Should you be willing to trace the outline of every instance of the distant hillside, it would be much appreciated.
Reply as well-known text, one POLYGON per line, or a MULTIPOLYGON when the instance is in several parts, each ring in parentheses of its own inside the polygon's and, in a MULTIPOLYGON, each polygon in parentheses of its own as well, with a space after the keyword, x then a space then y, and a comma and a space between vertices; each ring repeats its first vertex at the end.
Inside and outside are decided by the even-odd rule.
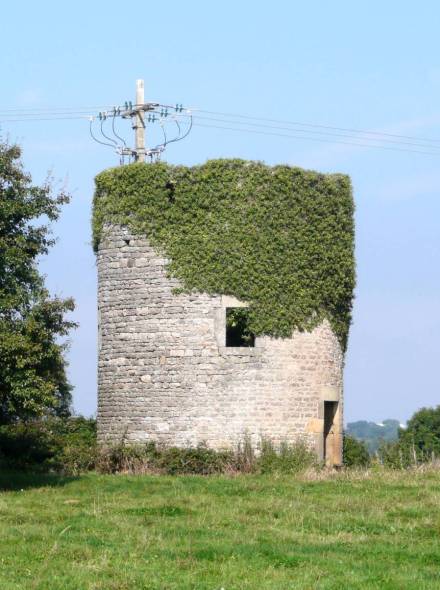
POLYGON ((398 435, 398 430, 401 426, 398 420, 388 419, 379 424, 366 421, 360 421, 352 422, 347 424, 346 433, 361 441, 365 442, 370 453, 374 453, 383 441, 393 441, 397 439, 398 435))

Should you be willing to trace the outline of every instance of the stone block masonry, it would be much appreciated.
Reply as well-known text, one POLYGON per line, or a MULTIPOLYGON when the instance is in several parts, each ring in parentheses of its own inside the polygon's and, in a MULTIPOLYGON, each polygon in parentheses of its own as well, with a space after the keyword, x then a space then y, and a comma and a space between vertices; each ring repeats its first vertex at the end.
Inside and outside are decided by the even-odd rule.
POLYGON ((175 295, 174 289, 181 286, 178 280, 167 276, 167 259, 150 246, 147 237, 141 237, 118 225, 106 225, 97 251, 99 324, 98 413, 98 440, 103 445, 115 444, 123 439, 128 443, 142 443, 151 440, 182 447, 204 443, 215 449, 232 448, 247 435, 256 446, 263 436, 275 442, 303 440, 315 448, 318 456, 333 464, 341 463, 342 433, 342 378, 343 356, 339 342, 326 320, 311 332, 294 332, 292 338, 278 339, 266 336, 256 338, 254 347, 225 347, 225 308, 247 305, 230 297, 200 293, 175 295), (326 402, 335 404, 333 424, 325 426, 324 406, 326 402))

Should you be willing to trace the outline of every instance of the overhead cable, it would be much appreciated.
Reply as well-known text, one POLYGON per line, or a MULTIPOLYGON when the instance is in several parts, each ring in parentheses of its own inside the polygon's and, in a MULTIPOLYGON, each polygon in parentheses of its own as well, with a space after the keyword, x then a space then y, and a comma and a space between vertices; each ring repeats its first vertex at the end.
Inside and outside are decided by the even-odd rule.
POLYGON ((196 122, 192 125, 200 127, 213 128, 223 130, 248 133, 271 136, 299 139, 310 141, 320 142, 332 144, 339 144, 366 148, 370 148, 396 151, 421 154, 424 155, 430 155, 439 156, 440 152, 433 152, 388 146, 361 143, 327 139, 302 135, 285 134, 274 132, 263 131, 252 129, 245 129, 200 123, 196 122))
POLYGON ((198 112, 228 117, 240 118, 242 119, 263 121, 288 125, 327 129, 332 130, 371 135, 382 136, 421 141, 436 143, 440 143, 440 139, 406 135, 399 134, 382 131, 377 131, 354 128, 348 128, 303 122, 264 118, 260 116, 256 117, 247 115, 231 113, 226 113, 215 111, 211 111, 200 109, 192 109, 193 112, 198 112))

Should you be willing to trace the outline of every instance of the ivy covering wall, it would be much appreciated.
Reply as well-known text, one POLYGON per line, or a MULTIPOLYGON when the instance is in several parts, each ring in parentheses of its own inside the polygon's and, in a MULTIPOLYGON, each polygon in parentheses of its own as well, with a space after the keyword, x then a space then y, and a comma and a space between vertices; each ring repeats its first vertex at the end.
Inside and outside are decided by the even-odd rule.
POLYGON ((97 251, 105 223, 121 224, 144 236, 170 259, 169 274, 179 279, 186 290, 234 296, 250 304, 250 328, 257 335, 266 334, 278 337, 289 337, 294 329, 310 330, 327 317, 345 350, 350 322, 355 279, 353 201, 349 177, 341 174, 326 175, 285 165, 271 167, 262 163, 233 159, 221 159, 193 167, 175 166, 164 163, 130 165, 107 170, 97 176, 93 215, 93 242, 97 251))

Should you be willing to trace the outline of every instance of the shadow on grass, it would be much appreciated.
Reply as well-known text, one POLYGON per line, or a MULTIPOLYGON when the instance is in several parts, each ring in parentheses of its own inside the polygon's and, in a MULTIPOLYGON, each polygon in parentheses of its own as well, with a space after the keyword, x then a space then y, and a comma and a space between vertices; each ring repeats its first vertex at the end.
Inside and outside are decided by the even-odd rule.
POLYGON ((72 476, 67 476, 51 473, 42 473, 26 471, 17 471, 0 468, 0 492, 9 491, 18 491, 31 488, 48 487, 46 486, 55 487, 63 486, 78 479, 78 477, 72 476))

